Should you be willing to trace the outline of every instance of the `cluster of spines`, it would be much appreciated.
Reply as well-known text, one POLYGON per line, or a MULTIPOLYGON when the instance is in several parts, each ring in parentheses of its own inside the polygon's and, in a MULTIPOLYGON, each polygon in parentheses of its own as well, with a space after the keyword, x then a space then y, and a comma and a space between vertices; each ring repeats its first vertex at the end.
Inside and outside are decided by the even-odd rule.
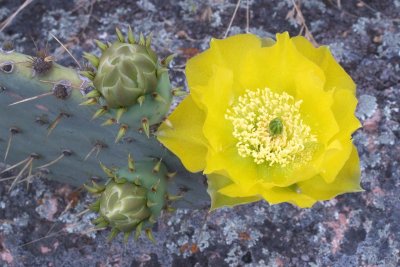
MULTIPOLYGON (((84 185, 88 192, 98 197, 96 201, 89 206, 89 209, 97 213, 100 211, 100 196, 105 190, 108 183, 112 181, 118 184, 122 184, 128 182, 125 178, 118 177, 117 172, 118 169, 111 169, 100 162, 100 166, 109 179, 104 185, 101 185, 92 180, 92 186, 84 185)), ((145 226, 143 221, 136 225, 134 237, 136 241, 144 230, 148 239, 154 243, 155 241, 151 228, 149 226, 143 229, 145 226)), ((181 199, 183 195, 171 195, 167 193, 164 196, 166 204, 162 208, 169 212, 176 211, 170 204, 174 201, 181 199)), ((101 215, 92 222, 97 229, 109 227, 110 223, 101 215)), ((128 160, 128 169, 130 173, 134 174, 136 170, 135 167, 135 162, 129 153, 128 160)), ((107 240, 112 241, 121 231, 116 228, 112 228, 107 240)), ((152 170, 152 174, 157 174, 160 170, 162 160, 157 160, 152 170)), ((146 219, 151 225, 157 222, 157 218, 152 215, 146 219)), ((167 181, 171 180, 176 174, 176 172, 169 172, 165 174, 167 181)), ((158 191, 159 181, 152 185, 151 191, 155 193, 158 191)), ((137 186, 143 186, 138 176, 132 183, 137 186)), ((127 242, 133 231, 124 233, 124 241, 127 242)), ((148 209, 158 204, 147 200, 146 205, 148 209)))
MULTIPOLYGON (((105 102, 101 100, 102 96, 98 90, 94 89, 84 96, 88 99, 81 103, 81 105, 98 105, 102 106, 93 114, 92 120, 107 114, 110 111, 105 102)), ((126 39, 122 32, 116 27, 116 33, 118 41, 122 43, 138 44, 146 47, 149 49, 151 44, 152 34, 149 34, 146 38, 141 32, 138 40, 136 39, 130 26, 129 27, 126 39)), ((121 107, 117 110, 115 118, 109 118, 101 125, 108 126, 116 124, 120 124, 120 128, 116 137, 115 142, 119 142, 125 135, 129 127, 127 124, 120 123, 119 121, 123 114, 127 111, 127 107, 121 107)), ((157 75, 160 76, 162 72, 168 72, 168 66, 175 56, 175 54, 172 54, 161 60, 161 67, 157 71, 157 75)), ((97 69, 100 63, 100 58, 93 54, 85 52, 83 57, 88 60, 91 65, 97 69)), ((150 127, 148 118, 144 117, 141 120, 141 129, 146 135, 148 138, 150 135, 150 127)), ((80 74, 92 81, 96 78, 96 74, 95 70, 91 69, 89 70, 81 71, 80 74)), ((105 43, 95 39, 94 41, 102 53, 112 46, 111 42, 105 43)), ((182 87, 178 87, 171 90, 172 96, 179 96, 186 95, 186 92, 182 90, 182 87)), ((157 101, 165 103, 165 99, 159 94, 156 92, 152 92, 151 97, 157 101)), ((141 107, 145 99, 146 95, 142 95, 137 100, 141 107)))
POLYGON ((54 60, 55 60, 54 56, 49 55, 47 51, 45 49, 41 50, 38 50, 35 57, 30 57, 30 63, 31 67, 34 72, 34 75, 42 75, 46 74, 52 69, 54 60))

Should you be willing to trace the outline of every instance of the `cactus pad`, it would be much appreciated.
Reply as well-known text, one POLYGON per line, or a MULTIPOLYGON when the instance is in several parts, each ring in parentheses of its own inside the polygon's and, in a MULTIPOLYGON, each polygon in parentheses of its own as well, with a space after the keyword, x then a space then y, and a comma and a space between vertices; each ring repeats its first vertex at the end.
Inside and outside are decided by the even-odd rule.
POLYGON ((199 174, 190 174, 184 169, 179 160, 158 143, 154 137, 149 138, 137 131, 129 131, 119 142, 115 144, 116 125, 108 127, 102 127, 97 120, 91 119, 96 110, 94 105, 85 106, 79 105, 87 94, 90 81, 79 75, 75 69, 63 67, 54 62, 48 72, 38 75, 32 70, 31 57, 12 51, 0 51, 0 160, 10 165, 9 169, 18 169, 14 185, 27 177, 32 178, 35 173, 44 173, 46 177, 62 182, 80 186, 92 177, 96 177, 101 181, 106 179, 98 163, 103 162, 109 166, 121 166, 121 162, 125 162, 128 154, 134 155, 136 159, 153 158, 163 158, 163 163, 172 171, 177 172, 171 183, 168 183, 168 191, 176 194, 189 191, 181 201, 175 203, 174 207, 204 207, 209 201, 203 181, 204 177, 199 174))

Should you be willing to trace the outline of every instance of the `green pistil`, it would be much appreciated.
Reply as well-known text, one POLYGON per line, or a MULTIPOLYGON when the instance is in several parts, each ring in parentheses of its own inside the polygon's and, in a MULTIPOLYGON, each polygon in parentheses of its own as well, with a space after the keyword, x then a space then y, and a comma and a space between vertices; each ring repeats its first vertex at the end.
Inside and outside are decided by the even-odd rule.
POLYGON ((283 124, 282 120, 278 117, 277 117, 270 121, 269 126, 270 134, 273 136, 280 135, 282 133, 283 129, 283 124))

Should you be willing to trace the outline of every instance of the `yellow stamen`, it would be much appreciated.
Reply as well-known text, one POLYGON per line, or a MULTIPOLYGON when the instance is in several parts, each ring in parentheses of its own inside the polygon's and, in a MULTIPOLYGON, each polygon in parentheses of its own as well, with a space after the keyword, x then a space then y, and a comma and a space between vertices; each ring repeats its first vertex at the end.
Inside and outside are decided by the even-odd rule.
POLYGON ((274 93, 268 88, 253 91, 247 90, 244 95, 240 96, 237 100, 227 111, 225 118, 231 122, 233 126, 233 135, 238 141, 236 145, 238 150, 238 154, 243 157, 252 157, 255 163, 260 164, 266 163, 270 166, 278 164, 284 167, 296 160, 300 158, 305 161, 304 157, 310 158, 307 153, 302 153, 312 142, 316 142, 316 136, 311 133, 310 127, 303 122, 300 112, 301 100, 297 101, 291 96, 286 93, 274 93))

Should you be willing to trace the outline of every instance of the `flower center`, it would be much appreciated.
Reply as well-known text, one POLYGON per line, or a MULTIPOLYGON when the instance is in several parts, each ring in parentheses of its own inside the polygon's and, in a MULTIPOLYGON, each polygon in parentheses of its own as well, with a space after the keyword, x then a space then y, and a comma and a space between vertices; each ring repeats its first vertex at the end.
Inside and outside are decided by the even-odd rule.
POLYGON ((254 91, 248 90, 226 111, 225 118, 231 122, 233 126, 233 135, 238 141, 236 145, 238 152, 241 157, 252 157, 255 163, 260 164, 266 163, 270 166, 278 164, 284 167, 290 163, 298 159, 304 159, 303 152, 309 144, 317 141, 316 136, 311 133, 311 128, 302 121, 300 112, 301 100, 295 101, 293 97, 284 92, 282 93, 274 93, 268 88, 263 89, 258 89, 254 91))

